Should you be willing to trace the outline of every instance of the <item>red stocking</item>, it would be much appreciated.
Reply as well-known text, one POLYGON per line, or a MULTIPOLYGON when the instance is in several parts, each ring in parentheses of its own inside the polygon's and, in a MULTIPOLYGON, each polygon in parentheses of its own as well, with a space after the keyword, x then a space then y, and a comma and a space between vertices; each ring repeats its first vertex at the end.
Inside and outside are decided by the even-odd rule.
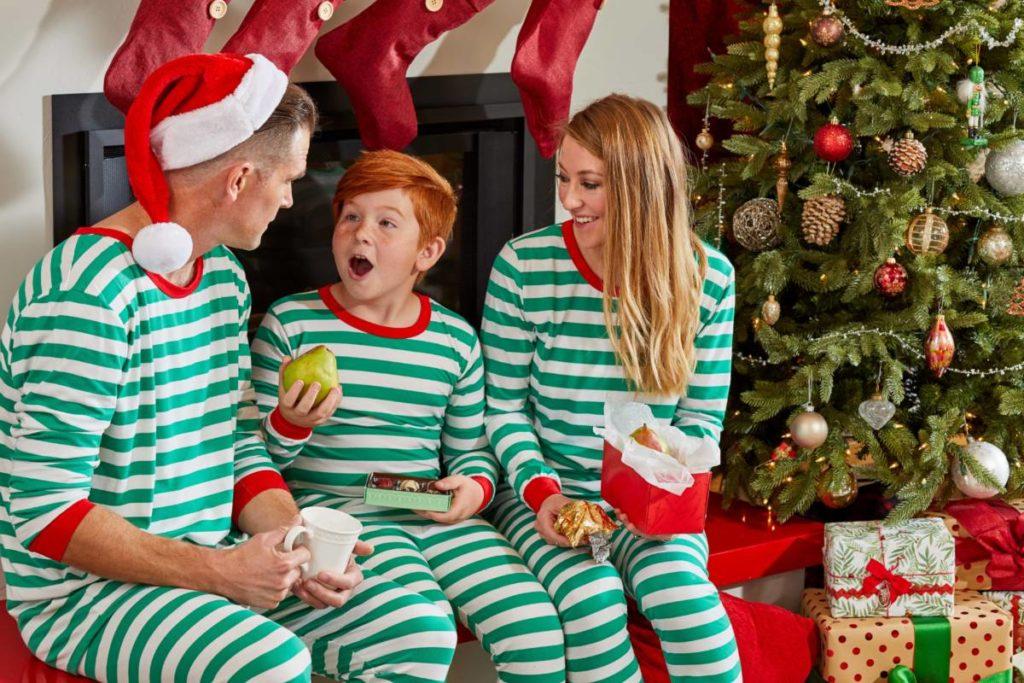
POLYGON ((342 0, 256 0, 239 28, 220 51, 242 54, 257 52, 263 55, 288 74, 305 53, 322 26, 342 0))
POLYGON ((462 24, 490 4, 493 0, 378 0, 351 20, 320 38, 315 49, 316 56, 325 65, 347 93, 354 109, 363 143, 369 149, 404 149, 416 136, 418 127, 415 110, 406 80, 406 73, 410 63, 421 50, 445 32, 462 24), (436 12, 428 8, 440 6, 436 12))
POLYGON ((108 100, 122 112, 126 112, 146 77, 159 66, 180 56, 201 51, 216 21, 214 16, 226 9, 227 0, 141 0, 127 36, 114 56, 105 76, 104 91, 108 100))
POLYGON ((512 63, 511 74, 520 91, 528 125, 544 158, 552 156, 558 146, 559 128, 568 120, 572 90, 573 77, 578 58, 588 38, 603 0, 533 0, 518 36, 516 50, 512 63))

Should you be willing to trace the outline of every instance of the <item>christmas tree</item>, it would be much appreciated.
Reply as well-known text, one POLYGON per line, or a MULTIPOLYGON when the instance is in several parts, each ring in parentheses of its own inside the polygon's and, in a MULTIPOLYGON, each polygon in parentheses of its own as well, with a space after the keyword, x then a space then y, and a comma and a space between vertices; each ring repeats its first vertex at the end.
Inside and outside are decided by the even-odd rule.
POLYGON ((704 68, 712 80, 689 101, 732 123, 732 134, 718 144, 706 132, 696 141, 703 150, 721 145, 721 159, 703 164, 694 184, 698 226, 706 240, 721 244, 738 269, 734 389, 724 437, 725 491, 774 508, 783 519, 819 500, 833 508, 848 504, 857 494, 858 482, 879 482, 895 505, 889 517, 902 520, 955 494, 1012 496, 1024 493, 1024 323, 1015 289, 1022 276, 1020 247, 1024 246, 1024 133, 1016 129, 1024 72, 1024 0, 793 0, 769 7, 741 25, 741 36, 704 68))

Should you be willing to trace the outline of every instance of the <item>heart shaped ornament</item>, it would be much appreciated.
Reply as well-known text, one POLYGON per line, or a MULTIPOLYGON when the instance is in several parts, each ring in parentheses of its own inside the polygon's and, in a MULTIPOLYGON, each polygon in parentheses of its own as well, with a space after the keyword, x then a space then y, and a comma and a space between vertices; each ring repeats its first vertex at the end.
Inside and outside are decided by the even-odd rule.
POLYGON ((858 410, 859 415, 876 431, 885 426, 893 417, 896 411, 896 406, 891 402, 884 398, 881 393, 875 392, 871 398, 860 403, 858 410))

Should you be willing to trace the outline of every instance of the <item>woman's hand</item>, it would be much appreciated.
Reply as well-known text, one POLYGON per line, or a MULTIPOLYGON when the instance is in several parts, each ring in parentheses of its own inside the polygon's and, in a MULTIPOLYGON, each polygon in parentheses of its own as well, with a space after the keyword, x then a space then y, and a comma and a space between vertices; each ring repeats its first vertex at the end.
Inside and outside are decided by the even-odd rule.
POLYGON ((626 528, 631 533, 635 536, 648 540, 664 542, 672 539, 673 535, 648 535, 641 532, 630 522, 626 514, 617 508, 614 509, 617 518, 626 528))
POLYGON ((566 505, 575 501, 559 493, 551 495, 543 501, 537 513, 535 528, 542 537, 550 544, 562 547, 570 547, 570 543, 566 537, 556 531, 554 527, 559 511, 566 505))

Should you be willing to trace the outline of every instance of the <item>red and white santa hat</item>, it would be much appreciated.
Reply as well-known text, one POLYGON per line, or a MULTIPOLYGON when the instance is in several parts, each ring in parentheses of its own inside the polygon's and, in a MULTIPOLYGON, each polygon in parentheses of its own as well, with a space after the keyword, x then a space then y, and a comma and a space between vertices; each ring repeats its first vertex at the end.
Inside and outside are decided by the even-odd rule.
POLYGON ((126 158, 129 181, 136 198, 154 222, 141 230, 134 238, 132 252, 140 267, 155 273, 168 273, 182 267, 191 257, 192 241, 187 229, 169 220, 169 190, 164 171, 185 168, 215 158, 248 139, 266 122, 283 97, 288 81, 287 75, 260 54, 239 55, 221 54, 187 54, 160 67, 147 77, 127 113, 124 132, 126 158))

